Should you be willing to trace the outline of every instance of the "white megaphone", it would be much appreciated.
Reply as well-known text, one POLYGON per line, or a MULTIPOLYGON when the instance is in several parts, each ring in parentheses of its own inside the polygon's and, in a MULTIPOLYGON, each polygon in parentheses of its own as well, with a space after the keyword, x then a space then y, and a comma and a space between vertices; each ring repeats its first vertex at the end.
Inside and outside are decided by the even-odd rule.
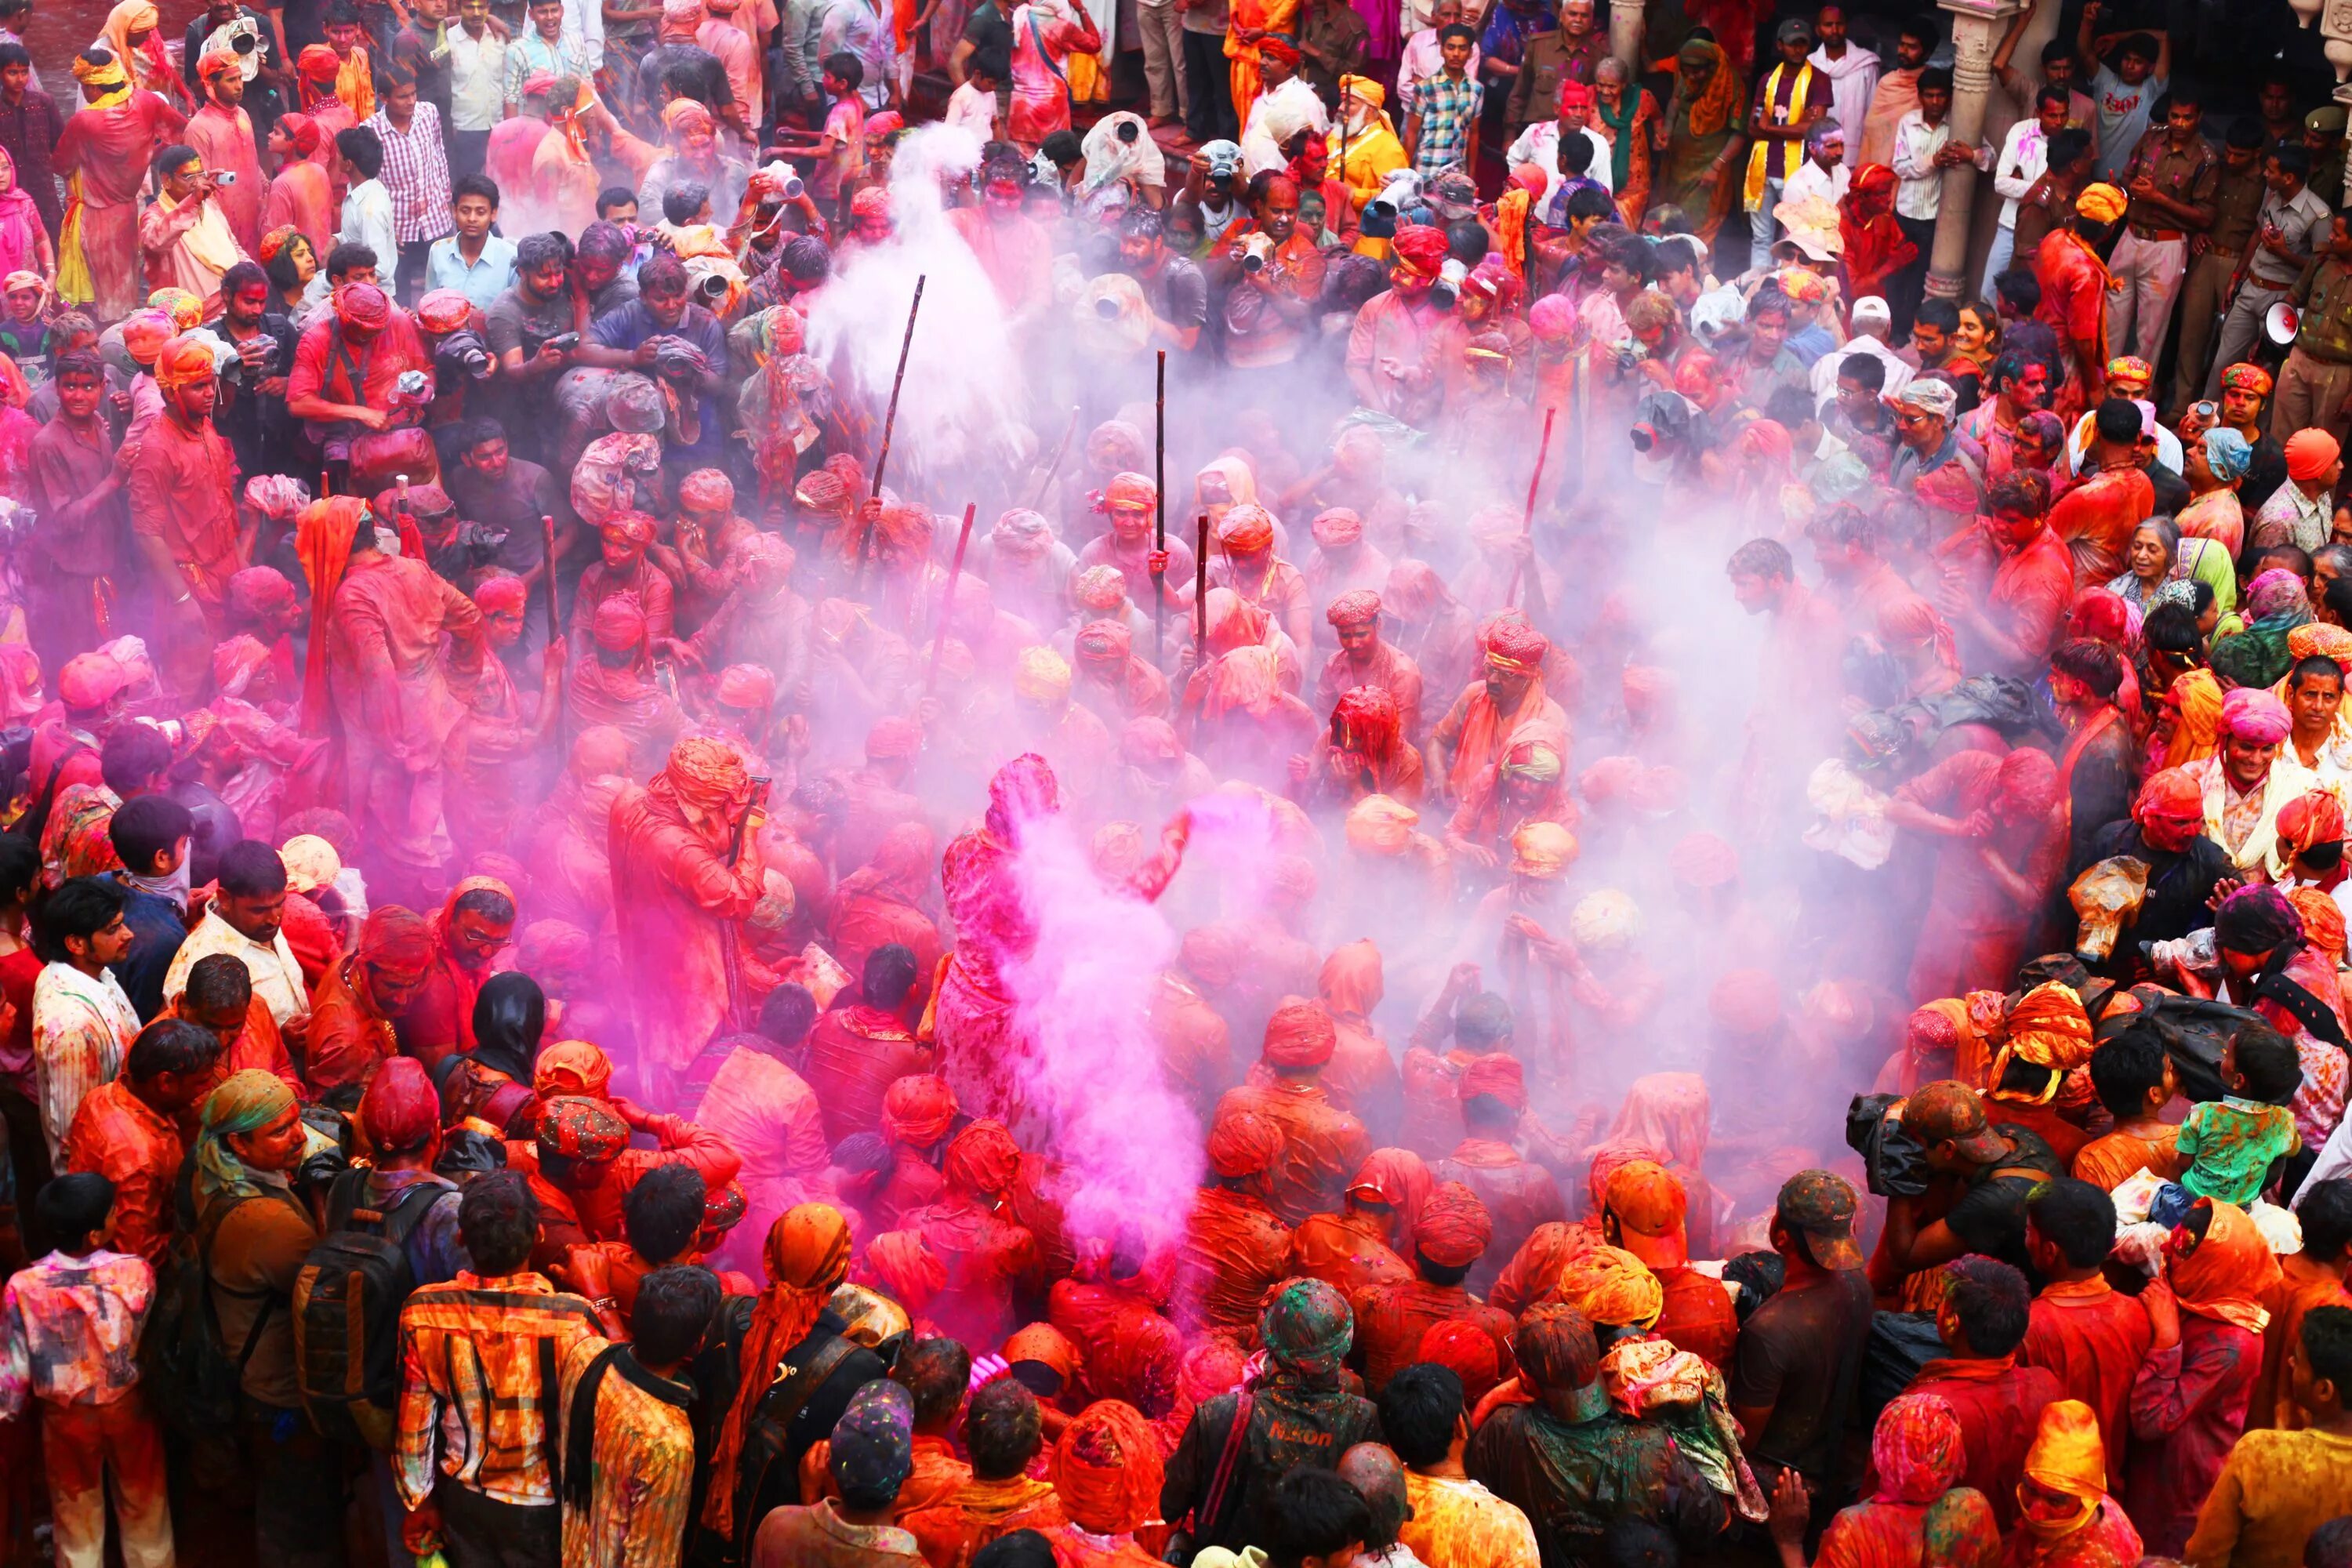
POLYGON ((2263 319, 2264 332, 2271 342, 2283 346, 2291 345, 2295 340, 2299 327, 2299 313, 2294 306, 2283 300, 2271 306, 2263 319))

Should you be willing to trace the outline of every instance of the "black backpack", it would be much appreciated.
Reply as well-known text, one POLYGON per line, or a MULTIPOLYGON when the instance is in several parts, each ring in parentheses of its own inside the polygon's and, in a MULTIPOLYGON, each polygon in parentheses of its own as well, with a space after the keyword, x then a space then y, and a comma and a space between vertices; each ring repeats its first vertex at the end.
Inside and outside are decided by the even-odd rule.
POLYGON ((328 1198, 328 1231, 305 1258, 292 1292, 295 1363, 300 1400, 315 1429, 331 1439, 387 1450, 391 1447, 399 1382, 398 1327, 401 1310, 416 1286, 403 1244, 438 1198, 455 1188, 437 1178, 416 1180, 383 1210, 362 1206, 369 1172, 354 1169, 336 1178, 328 1198))
POLYGON ((210 1256, 218 1229, 230 1213, 250 1198, 229 1198, 213 1206, 199 1224, 192 1219, 193 1199, 184 1165, 177 1194, 183 1226, 159 1270, 155 1301, 141 1337, 138 1353, 141 1385, 167 1429, 194 1446, 212 1444, 235 1431, 242 1374, 277 1307, 273 1293, 255 1292, 263 1301, 241 1346, 226 1345, 215 1294, 245 1295, 211 1284, 210 1256))

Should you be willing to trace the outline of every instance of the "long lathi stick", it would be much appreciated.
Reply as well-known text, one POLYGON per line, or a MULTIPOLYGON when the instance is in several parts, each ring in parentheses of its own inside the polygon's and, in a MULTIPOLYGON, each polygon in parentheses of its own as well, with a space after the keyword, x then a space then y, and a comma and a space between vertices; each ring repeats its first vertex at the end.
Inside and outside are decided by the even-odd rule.
MULTIPOLYGON (((1533 515, 1536 506, 1557 413, 1557 407, 1547 407, 1540 444, 1523 516, 1522 538, 1531 543, 1533 515)), ((1515 566, 1506 598, 1506 605, 1517 605, 1522 574, 1527 565, 1523 561, 1515 566)))
POLYGON ((974 523, 976 502, 967 502, 942 600, 940 619, 934 632, 933 646, 926 675, 924 693, 926 697, 934 696, 941 656, 949 636, 954 595, 974 523))
MULTIPOLYGON (((871 486, 871 496, 879 499, 895 429, 895 419, 927 275, 919 275, 916 285, 889 398, 887 405, 884 429, 871 486)), ((861 535, 856 578, 861 590, 874 540, 874 526, 869 521, 861 535)))

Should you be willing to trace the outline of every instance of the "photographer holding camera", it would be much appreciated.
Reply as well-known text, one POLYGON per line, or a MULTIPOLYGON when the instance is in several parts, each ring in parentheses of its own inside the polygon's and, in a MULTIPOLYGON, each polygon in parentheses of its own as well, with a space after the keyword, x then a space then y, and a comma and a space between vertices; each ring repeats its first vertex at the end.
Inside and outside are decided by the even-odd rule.
POLYGON ((154 202, 140 215, 139 244, 148 288, 179 287, 205 300, 219 292, 226 271, 246 258, 215 195, 231 178, 208 173, 195 150, 183 143, 163 148, 152 164, 161 190, 154 202))
POLYGON ((221 279, 222 315, 212 330, 236 351, 237 358, 222 372, 222 396, 214 422, 231 445, 240 473, 247 476, 283 471, 291 461, 294 422, 287 413, 285 399, 298 340, 291 320, 277 306, 267 273, 254 261, 239 260, 221 279))
POLYGON ((1235 367, 1251 368, 1290 363, 1301 350, 1318 301, 1326 268, 1322 253, 1297 226, 1299 191, 1296 180, 1269 171, 1251 178, 1249 188, 1253 217, 1228 233, 1211 264, 1213 279, 1222 290, 1227 331, 1227 360, 1235 367))
POLYGON ((694 301, 686 266, 674 256, 660 252, 638 268, 639 299, 593 321, 575 354, 580 364, 616 370, 637 369, 654 375, 677 392, 683 410, 664 443, 664 465, 679 473, 722 464, 725 443, 714 397, 729 365, 724 330, 707 308, 694 301))
POLYGON ((2024 1126, 1992 1123, 1985 1099, 1964 1084, 1948 1080, 1924 1085, 1906 1099, 1899 1113, 1885 1120, 1865 1156, 1870 1191, 1888 1198, 1887 1220, 1872 1268, 1874 1282, 1888 1289, 1902 1276, 1935 1268, 1968 1253, 1984 1254, 2020 1268, 2031 1267, 2025 1247, 2025 1200, 2038 1184, 2066 1175, 2064 1164, 2046 1142, 2024 1126))

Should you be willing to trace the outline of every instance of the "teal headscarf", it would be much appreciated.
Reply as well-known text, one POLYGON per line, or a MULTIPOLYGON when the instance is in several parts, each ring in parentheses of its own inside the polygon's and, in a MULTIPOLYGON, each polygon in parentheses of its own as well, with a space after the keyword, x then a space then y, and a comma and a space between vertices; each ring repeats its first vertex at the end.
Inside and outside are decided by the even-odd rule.
POLYGON ((257 1068, 232 1074, 205 1100, 196 1154, 195 1188, 199 1198, 208 1203, 223 1197, 253 1197, 260 1195, 259 1181, 229 1147, 227 1141, 231 1135, 249 1134, 269 1125, 299 1104, 291 1089, 276 1075, 257 1068))

